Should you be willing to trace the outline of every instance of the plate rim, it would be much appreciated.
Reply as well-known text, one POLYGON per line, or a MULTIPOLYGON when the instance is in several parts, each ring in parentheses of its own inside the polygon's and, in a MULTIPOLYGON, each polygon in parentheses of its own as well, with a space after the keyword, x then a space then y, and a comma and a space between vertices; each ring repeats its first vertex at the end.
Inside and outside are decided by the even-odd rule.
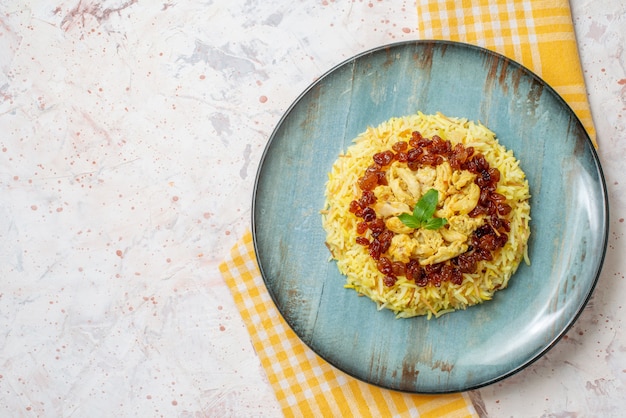
POLYGON ((339 62, 324 72, 299 93, 282 114, 273 129, 264 148, 255 174, 251 206, 251 229, 253 246, 256 262, 264 285, 272 301, 283 320, 305 346, 330 365, 357 380, 380 388, 404 393, 429 395, 459 393, 482 388, 504 380, 522 371, 540 359, 558 343, 568 332, 581 316, 594 292, 603 270, 608 244, 610 213, 606 180, 596 148, 581 120, 571 107, 553 87, 533 71, 519 62, 500 53, 478 45, 457 41, 433 39, 415 39, 384 44, 367 49, 339 62), (500 61, 521 69, 525 75, 535 80, 552 95, 567 112, 584 135, 586 146, 589 150, 601 185, 602 219, 601 225, 602 241, 598 264, 588 291, 579 307, 566 324, 542 349, 525 361, 504 373, 478 384, 468 385, 460 389, 440 390, 416 390, 392 388, 360 378, 319 354, 309 343, 305 342, 286 317, 271 288, 268 284, 268 279, 260 260, 260 250, 257 237, 256 214, 258 188, 266 159, 271 151, 272 145, 279 131, 294 109, 312 90, 337 70, 368 55, 405 47, 410 45, 437 46, 446 48, 450 46, 473 50, 479 53, 489 55, 500 61))

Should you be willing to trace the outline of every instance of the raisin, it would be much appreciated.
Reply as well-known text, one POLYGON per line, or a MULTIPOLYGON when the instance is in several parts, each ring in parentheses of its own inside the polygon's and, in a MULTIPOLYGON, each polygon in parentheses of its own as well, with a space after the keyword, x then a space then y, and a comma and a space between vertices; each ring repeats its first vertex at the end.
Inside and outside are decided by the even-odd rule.
POLYGON ((370 245, 370 241, 366 238, 360 236, 356 238, 356 243, 363 246, 367 247, 370 245))
POLYGON ((397 261, 392 263, 392 270, 394 275, 397 276, 405 276, 406 272, 405 264, 401 262, 397 261))
POLYGON ((385 276, 383 280, 384 285, 388 287, 392 287, 396 282, 397 281, 397 277, 391 276, 385 276))
POLYGON ((452 150, 450 142, 443 139, 436 135, 432 136, 432 142, 430 152, 444 156, 449 156, 452 150))
POLYGON ((379 271, 385 275, 389 276, 393 274, 393 269, 391 261, 386 257, 382 256, 381 256, 378 261, 377 263, 377 267, 379 271))
POLYGON ((369 253, 372 258, 376 260, 378 260, 379 259, 381 255, 380 242, 376 240, 373 240, 369 245, 369 253))
POLYGON ((364 190, 366 191, 363 191, 362 195, 358 202, 361 207, 364 208, 371 205, 377 201, 377 199, 373 191, 369 190, 364 190))
POLYGON ((419 161, 422 165, 427 165, 435 167, 435 166, 439 165, 441 160, 443 160, 442 157, 435 154, 429 154, 431 153, 420 156, 419 161))
POLYGON ((452 276, 450 279, 451 282, 456 285, 461 285, 463 281, 463 276, 461 272, 458 268, 453 268, 452 272, 452 276))
POLYGON ((473 273, 476 268, 476 260, 471 254, 465 253, 458 256, 455 260, 459 270, 464 273, 473 273))
POLYGON ((406 152, 402 151, 401 151, 397 153, 396 153, 394 157, 398 162, 406 163, 408 160, 408 155, 406 152))
POLYGON ((369 222, 370 222, 376 219, 376 213, 374 209, 370 207, 366 207, 363 211, 362 217, 364 221, 369 222))
POLYGON ((476 183, 480 188, 484 190, 484 188, 490 184, 490 182, 491 178, 488 170, 483 170, 485 171, 480 172, 479 176, 476 179, 476 183))
POLYGON ((417 171, 421 166, 421 164, 417 161, 409 161, 407 164, 408 168, 413 171, 417 171))
POLYGON ((489 234, 484 236, 480 238, 480 241, 479 248, 489 251, 493 251, 497 249, 498 248, 498 244, 496 235, 492 234, 489 234))
POLYGON ((430 275, 429 276, 439 273, 441 271, 442 265, 441 263, 437 263, 437 264, 426 265, 424 268, 426 275, 430 275))
POLYGON ((409 141, 409 145, 415 148, 417 148, 421 146, 419 144, 422 139, 423 141, 423 137, 420 132, 416 131, 414 131, 410 140, 409 141))
POLYGON ((406 151, 408 148, 408 143, 404 141, 401 141, 397 142, 392 145, 392 149, 397 152, 399 152, 406 151))
POLYGON ((487 213, 486 209, 483 207, 478 205, 468 213, 468 216, 472 217, 470 218, 475 218, 483 214, 487 213))
POLYGON ((490 234, 493 230, 492 229, 489 225, 483 225, 479 227, 474 231, 474 235, 480 238, 483 236, 490 234))
POLYGON ((369 229, 371 230, 373 235, 376 236, 380 235, 386 228, 383 220, 378 218, 368 224, 369 229))
POLYGON ((423 138, 417 141, 417 147, 426 148, 430 147, 431 143, 432 145, 432 140, 425 138, 423 138))
POLYGON ((454 272, 454 268, 450 265, 446 264, 444 264, 441 269, 440 272, 440 276, 442 281, 451 281, 454 272))
POLYGON ((417 280, 423 275, 423 271, 421 266, 420 266, 418 261, 411 259, 405 266, 405 274, 407 279, 412 281, 416 281, 417 280))
POLYGON ((484 260, 488 261, 492 260, 492 253, 489 251, 485 250, 481 248, 477 248, 475 252, 475 256, 477 257, 477 260, 484 260))
POLYGON ((376 173, 377 175, 377 180, 379 185, 386 185, 388 184, 385 172, 384 171, 380 171, 376 173))
POLYGON ((492 182, 497 183, 500 181, 500 173, 498 169, 496 168, 489 168, 488 171, 490 178, 492 182))
POLYGON ((362 177, 358 180, 358 184, 361 189, 365 191, 374 189, 378 184, 378 176, 375 172, 367 171, 366 172, 363 177, 362 177))
POLYGON ((489 219, 489 221, 491 225, 494 230, 499 230, 503 225, 503 220, 496 215, 497 214, 492 214, 489 219))
POLYGON ((390 247, 391 242, 390 240, 388 241, 380 241, 381 254, 388 251, 390 247))
POLYGON ((413 162, 418 161, 419 158, 422 153, 423 152, 421 148, 411 148, 407 153, 407 159, 409 162, 413 162))
POLYGON ((393 160, 394 155, 392 151, 386 150, 388 151, 385 151, 374 154, 373 159, 375 163, 383 167, 389 165, 393 160))
POLYGON ((497 211, 499 215, 504 216, 508 215, 511 211, 512 209, 510 205, 503 203, 498 203, 497 206, 497 211))
POLYGON ((438 273, 434 273, 428 276, 428 282, 433 285, 439 288, 443 280, 442 274, 439 271, 438 273))

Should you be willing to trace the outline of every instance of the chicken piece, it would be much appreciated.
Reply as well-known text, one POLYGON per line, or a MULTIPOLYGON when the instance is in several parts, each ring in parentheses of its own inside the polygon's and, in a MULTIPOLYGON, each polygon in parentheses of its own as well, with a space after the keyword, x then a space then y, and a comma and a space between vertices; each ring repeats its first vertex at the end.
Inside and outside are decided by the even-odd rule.
POLYGON ((447 218, 450 229, 468 236, 475 230, 483 223, 483 217, 472 218, 466 215, 455 215, 447 218))
POLYGON ((391 168, 388 173, 388 184, 394 196, 395 200, 408 204, 414 204, 415 200, 413 196, 406 191, 406 185, 400 177, 391 173, 395 169, 391 168))
POLYGON ((417 241, 414 240, 410 235, 402 234, 398 234, 393 237, 391 243, 390 248, 388 253, 392 255, 393 261, 400 261, 405 263, 409 262, 412 254, 414 250, 417 245, 417 241))
POLYGON ((416 178, 420 184, 422 190, 427 190, 433 187, 437 174, 435 168, 428 166, 426 166, 419 169, 415 174, 416 178))
POLYGON ((412 253, 417 257, 422 258, 429 257, 433 255, 437 252, 438 248, 444 245, 444 241, 440 233, 434 230, 419 229, 414 232, 414 240, 418 243, 412 253))
POLYGON ((419 261, 421 265, 426 265, 438 263, 451 259, 467 251, 468 245, 463 242, 456 241, 447 246, 443 246, 439 247, 437 251, 431 256, 425 259, 420 259, 419 261))
POLYGON ((409 234, 414 230, 411 228, 406 226, 399 218, 394 216, 386 220, 385 224, 388 229, 397 234, 409 234))
POLYGON ((380 217, 385 218, 395 217, 403 213, 412 213, 411 209, 406 203, 394 201, 378 201, 372 206, 376 212, 380 217))
POLYGON ((438 230, 439 232, 442 236, 445 241, 449 243, 457 242, 465 242, 467 239, 467 235, 457 231, 450 228, 442 228, 438 230))
POLYGON ((373 191, 377 199, 377 201, 387 201, 393 198, 393 194, 389 186, 387 185, 380 185, 373 190, 373 191))
POLYGON ((463 215, 467 214, 475 208, 478 202, 480 195, 480 187, 473 182, 464 187, 460 192, 450 196, 447 202, 447 206, 450 211, 463 215))
POLYGON ((457 170, 452 173, 452 186, 455 190, 460 191, 466 186, 474 181, 476 176, 469 171, 465 170, 457 170))
POLYGON ((449 201, 454 195, 450 196, 449 195, 439 209, 436 210, 434 215, 438 218, 443 218, 447 219, 450 217, 455 215, 454 211, 451 210, 448 203, 449 201))
POLYGON ((437 165, 436 170, 436 178, 433 187, 439 191, 439 204, 443 203, 447 196, 447 192, 451 183, 452 177, 452 169, 449 163, 446 161, 441 164, 437 165))
POLYGON ((406 187, 405 189, 408 194, 410 194, 415 202, 421 195, 421 189, 420 184, 416 177, 414 172, 410 169, 408 167, 396 166, 396 174, 402 181, 406 187))
POLYGON ((442 235, 439 231, 435 231, 420 229, 415 232, 414 239, 418 244, 413 250, 413 255, 416 256, 421 265, 425 265, 437 263, 445 261, 455 257, 466 251, 468 247, 465 241, 455 241, 446 245, 442 235))

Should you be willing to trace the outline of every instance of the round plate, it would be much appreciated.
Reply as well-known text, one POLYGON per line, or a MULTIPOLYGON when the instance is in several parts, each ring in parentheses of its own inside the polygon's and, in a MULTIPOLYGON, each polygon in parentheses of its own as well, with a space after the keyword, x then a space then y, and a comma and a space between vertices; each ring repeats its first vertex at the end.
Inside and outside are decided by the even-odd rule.
POLYGON ((446 393, 478 388, 511 375, 540 357, 564 335, 583 309, 594 288, 602 266, 607 242, 608 201, 602 171, 591 141, 577 117, 555 91, 527 69, 513 61, 479 47, 444 41, 416 41, 393 44, 369 51, 344 62, 316 81, 294 102, 274 130, 257 173, 252 216, 255 249, 263 279, 279 311, 301 340, 332 365, 359 379, 385 388, 418 393, 446 393), (522 264, 506 289, 496 293, 492 301, 428 321, 425 317, 398 319, 388 310, 378 311, 375 303, 344 287, 345 279, 330 260, 319 211, 323 208, 325 184, 333 162, 367 126, 375 126, 392 117, 418 112, 437 113, 480 121, 495 132, 501 144, 514 152, 529 180, 531 195, 531 237, 529 241, 530 266, 522 264))

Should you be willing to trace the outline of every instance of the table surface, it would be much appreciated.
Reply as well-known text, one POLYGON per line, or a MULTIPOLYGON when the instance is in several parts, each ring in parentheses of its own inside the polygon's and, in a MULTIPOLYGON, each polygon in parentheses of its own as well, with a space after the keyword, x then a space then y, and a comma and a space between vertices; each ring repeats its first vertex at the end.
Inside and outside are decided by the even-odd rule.
MULTIPOLYGON (((383 44, 417 38, 415 4, 408 1, 289 1, 255 2, 239 0, 173 2, 28 0, 20 3, 0 0, 0 240, 0 414, 15 416, 243 416, 281 416, 281 412, 217 265, 250 226, 250 205, 256 170, 268 137, 288 106, 310 83, 338 63, 358 53, 383 44)), ((470 393, 481 416, 618 416, 626 409, 625 256, 626 182, 621 174, 626 150, 626 7, 622 0, 571 0, 572 12, 610 200, 609 241, 604 268, 591 300, 567 335, 542 358, 511 378, 470 393)))

